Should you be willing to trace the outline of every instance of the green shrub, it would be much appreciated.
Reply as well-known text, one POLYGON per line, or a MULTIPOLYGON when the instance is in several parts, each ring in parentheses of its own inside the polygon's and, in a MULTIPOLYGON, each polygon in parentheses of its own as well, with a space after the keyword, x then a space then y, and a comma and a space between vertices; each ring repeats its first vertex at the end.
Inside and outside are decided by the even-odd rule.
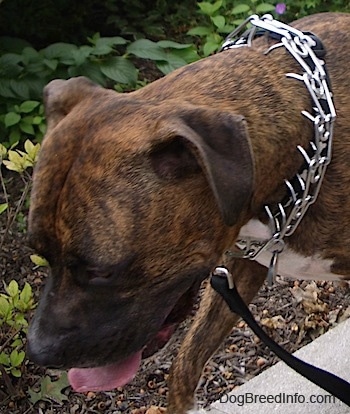
POLYGON ((286 5, 286 11, 284 17, 285 20, 290 21, 315 13, 331 11, 336 12, 350 12, 350 2, 347 0, 334 0, 330 1, 316 0, 287 0, 284 2, 286 5))
POLYGON ((40 142, 46 130, 46 126, 44 114, 44 108, 40 101, 29 100, 16 104, 8 104, 4 105, 4 113, 0 117, 0 141, 7 149, 16 146, 16 143, 23 142, 29 135, 34 142, 40 142))
POLYGON ((275 2, 271 2, 252 0, 248 0, 241 2, 225 0, 219 0, 215 1, 206 1, 198 2, 199 13, 205 17, 202 24, 192 28, 188 31, 188 35, 197 36, 201 39, 200 51, 202 56, 206 57, 220 49, 222 43, 227 34, 231 32, 251 14, 262 14, 274 12, 275 8, 275 2))
MULTIPOLYGON (((11 280, 7 286, 4 282, 3 289, 3 293, 0 293, 0 336, 1 340, 0 349, 0 377, 4 375, 12 377, 20 377, 23 371, 25 356, 25 340, 28 324, 27 318, 28 314, 35 306, 32 290, 31 286, 26 282, 21 290, 16 280, 11 280)), ((4 146, 0 144, 0 181, 5 203, 0 203, 0 214, 7 214, 5 231, 1 233, 0 244, 1 249, 4 241, 15 221, 17 219, 19 225, 18 230, 24 230, 26 226, 25 217, 23 210, 31 184, 31 175, 27 170, 33 167, 36 162, 38 154, 40 148, 40 144, 34 144, 28 140, 24 144, 24 150, 14 149, 7 150, 4 146), (24 187, 19 196, 19 200, 15 200, 11 199, 7 191, 7 182, 3 175, 1 168, 2 164, 9 170, 19 173, 23 181, 24 187)), ((48 264, 43 259, 36 255, 32 255, 31 260, 37 266, 45 266, 48 264)), ((35 105, 28 105, 27 108, 30 109, 35 105)))
POLYGON ((68 43, 56 43, 38 51, 32 47, 24 44, 22 50, 15 52, 8 51, 0 56, 0 102, 10 99, 19 100, 41 100, 43 87, 54 78, 68 79, 66 78, 83 75, 104 86, 112 86, 115 82, 123 84, 135 85, 138 78, 138 71, 132 60, 133 57, 153 60, 164 74, 177 67, 198 59, 194 45, 190 44, 185 45, 169 41, 154 42, 144 39, 131 42, 119 36, 111 37, 101 37, 97 34, 88 39, 89 45, 78 46, 68 43))
POLYGON ((0 247, 1 249, 10 231, 10 229, 17 220, 19 230, 25 231, 26 227, 26 217, 24 214, 23 207, 29 203, 28 196, 32 184, 31 170, 36 163, 40 147, 40 143, 34 144, 30 140, 26 140, 23 146, 23 150, 19 149, 7 149, 4 145, 0 144, 0 183, 2 191, 2 199, 0 205, 0 214, 6 214, 6 226, 0 237, 0 247), (7 189, 7 181, 3 173, 2 166, 9 170, 19 173, 23 186, 18 199, 11 198, 7 189))
POLYGON ((0 347, 0 364, 3 371, 15 377, 20 377, 22 372, 21 367, 25 358, 25 338, 28 325, 27 316, 28 312, 34 308, 34 301, 31 286, 27 283, 25 283, 22 291, 14 279, 7 285, 5 285, 5 293, 0 294, 0 335, 3 340, 0 347))

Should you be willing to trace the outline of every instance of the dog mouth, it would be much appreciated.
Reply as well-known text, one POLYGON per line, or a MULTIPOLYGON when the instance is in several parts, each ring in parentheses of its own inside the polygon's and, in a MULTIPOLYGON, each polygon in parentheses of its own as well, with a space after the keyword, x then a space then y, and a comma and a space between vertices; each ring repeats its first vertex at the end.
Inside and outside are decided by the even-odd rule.
POLYGON ((192 309, 200 286, 196 284, 181 297, 169 313, 158 332, 143 348, 127 357, 119 362, 92 368, 71 368, 68 373, 68 378, 73 390, 77 392, 100 391, 109 391, 123 386, 133 380, 139 369, 142 359, 151 356, 165 346, 172 336, 178 326, 188 315, 192 309))

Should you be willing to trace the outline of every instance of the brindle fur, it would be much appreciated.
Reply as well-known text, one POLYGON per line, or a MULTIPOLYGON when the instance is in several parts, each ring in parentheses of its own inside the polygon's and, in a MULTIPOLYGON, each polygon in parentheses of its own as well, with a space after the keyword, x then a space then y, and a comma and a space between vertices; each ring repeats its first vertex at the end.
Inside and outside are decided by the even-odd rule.
MULTIPOLYGON (((286 72, 301 72, 294 60, 281 47, 264 56, 269 40, 261 38, 254 47, 226 51, 180 69, 140 90, 123 95, 100 88, 81 78, 64 81, 53 81, 45 90, 48 130, 35 171, 29 222, 29 239, 34 248, 50 260, 51 276, 29 331, 29 351, 34 360, 42 364, 64 366, 97 366, 122 359, 141 348, 155 335, 169 311, 182 296, 184 304, 214 266, 219 263, 222 253, 233 245, 241 226, 251 218, 259 216, 265 203, 279 201, 286 191, 282 180, 292 177, 304 162, 296 150, 297 144, 306 147, 313 138, 313 124, 299 113, 311 109, 310 98, 303 83, 285 77, 286 72)), ((350 232, 350 91, 347 70, 350 64, 350 15, 323 14, 309 17, 294 23, 297 28, 313 32, 321 38, 327 51, 326 60, 332 84, 337 115, 334 136, 333 159, 329 167, 318 199, 288 242, 294 250, 305 255, 316 254, 334 260, 333 270, 345 278, 350 278, 349 248, 350 232)), ((186 336, 171 370, 168 413, 183 414, 194 405, 193 395, 204 366, 238 318, 229 312, 220 297, 208 286, 192 327, 186 336)), ((231 266, 238 288, 247 303, 252 299, 264 280, 267 269, 254 262, 237 260, 231 266)))

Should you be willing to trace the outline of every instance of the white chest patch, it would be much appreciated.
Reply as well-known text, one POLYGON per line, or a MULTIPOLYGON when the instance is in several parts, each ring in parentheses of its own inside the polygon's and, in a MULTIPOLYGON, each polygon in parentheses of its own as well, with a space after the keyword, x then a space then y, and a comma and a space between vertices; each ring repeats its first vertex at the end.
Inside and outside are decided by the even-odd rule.
MULTIPOLYGON (((306 257, 294 251, 286 246, 281 254, 279 254, 277 273, 282 276, 297 279, 328 280, 341 280, 342 276, 331 272, 331 268, 333 261, 328 259, 324 259, 317 255, 306 257)), ((239 237, 249 237, 253 239, 269 239, 271 236, 268 226, 255 219, 251 219, 246 225, 242 227, 240 232, 239 237)), ((264 251, 257 256, 255 260, 264 266, 269 267, 271 257, 271 253, 268 251, 264 251)))

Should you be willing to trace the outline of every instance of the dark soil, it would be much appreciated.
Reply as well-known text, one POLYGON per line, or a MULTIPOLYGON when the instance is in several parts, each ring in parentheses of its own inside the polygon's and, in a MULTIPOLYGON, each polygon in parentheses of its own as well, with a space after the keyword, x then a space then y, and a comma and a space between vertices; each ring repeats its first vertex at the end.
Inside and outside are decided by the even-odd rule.
MULTIPOLYGON (((113 392, 79 394, 75 393, 67 386, 58 398, 38 401, 33 406, 29 392, 38 392, 43 379, 54 381, 61 377, 61 382, 65 381, 60 372, 46 371, 27 361, 23 367, 21 379, 17 379, 4 375, 0 376, 0 413, 22 414, 37 413, 54 414, 112 413, 143 414, 150 405, 165 406, 168 390, 166 381, 171 363, 185 334, 191 323, 192 318, 188 318, 181 326, 166 347, 158 353, 143 362, 141 370, 132 383, 113 392), (68 400, 61 402, 62 397, 68 400)), ((348 285, 325 282, 286 281, 279 277, 273 287, 263 286, 251 306, 253 313, 272 337, 290 351, 294 351, 310 342, 349 316, 350 298, 348 285)), ((266 348, 244 323, 240 321, 206 367, 197 394, 199 405, 206 406, 217 399, 223 394, 241 385, 276 362, 277 358, 266 348)), ((15 278, 22 286, 25 281, 31 283, 36 299, 46 277, 46 272, 36 267, 29 259, 31 252, 26 245, 26 236, 22 223, 15 222, 9 231, 5 236, 6 214, 1 214, 0 219, 0 237, 3 241, 0 257, 0 276, 6 283, 15 278)), ((21 193, 22 183, 15 175, 7 174, 6 180, 11 202, 15 203, 21 193)), ((0 337, 0 350, 5 339, 0 337)), ((1 283, 0 290, 4 291, 1 283)))

